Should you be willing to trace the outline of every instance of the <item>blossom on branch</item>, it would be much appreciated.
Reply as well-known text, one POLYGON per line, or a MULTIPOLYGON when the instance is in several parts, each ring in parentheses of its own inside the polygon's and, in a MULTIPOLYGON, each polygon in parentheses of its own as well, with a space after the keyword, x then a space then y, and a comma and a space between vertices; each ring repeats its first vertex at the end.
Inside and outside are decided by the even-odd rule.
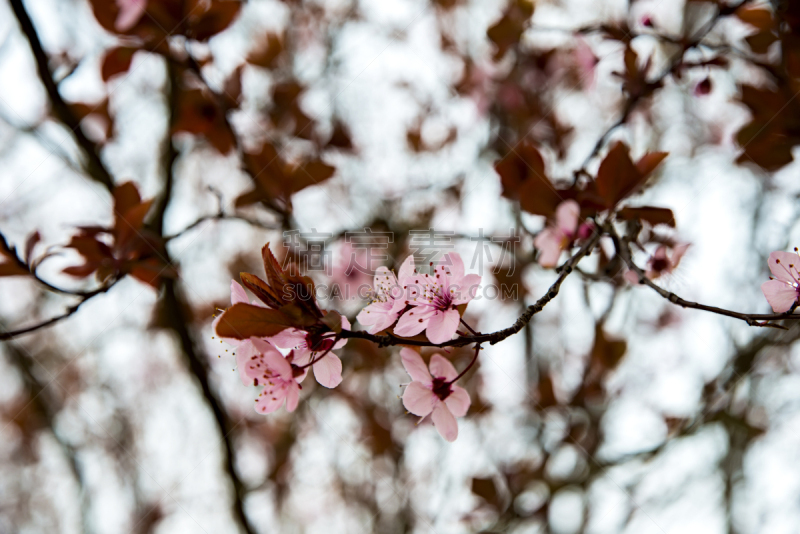
POLYGON ((467 412, 471 403, 469 395, 465 389, 452 383, 458 378, 458 373, 451 363, 439 354, 435 354, 431 357, 429 369, 418 352, 404 347, 401 351, 402 364, 413 380, 408 385, 402 397, 403 404, 410 413, 426 418, 430 414, 434 425, 441 436, 451 442, 457 438, 458 432, 456 417, 463 417, 467 412))
MULTIPOLYGON (((342 361, 330 351, 342 348, 347 342, 346 338, 337 340, 334 332, 317 329, 306 331, 290 327, 269 340, 279 348, 292 348, 294 353, 292 363, 298 366, 312 366, 316 380, 319 384, 328 388, 334 388, 342 382, 342 361)), ((345 316, 341 316, 341 330, 350 330, 351 325, 345 316)))
POLYGON ((769 257, 769 267, 774 278, 762 284, 761 289, 774 312, 779 313, 788 312, 797 303, 800 296, 800 273, 798 269, 800 265, 800 256, 796 247, 794 253, 779 251, 772 252, 769 257))
POLYGON ((559 204, 555 213, 555 224, 547 227, 538 234, 534 240, 534 246, 540 251, 538 261, 542 267, 551 268, 556 266, 563 250, 567 250, 577 238, 585 239, 591 235, 593 228, 592 223, 579 224, 580 212, 580 205, 575 200, 566 200, 559 204))
POLYGON ((380 267, 376 270, 373 283, 372 302, 368 305, 355 317, 362 325, 369 326, 368 333, 373 334, 382 331, 393 325, 406 305, 403 297, 405 293, 397 281, 413 278, 414 274, 414 263, 413 256, 409 256, 400 267, 397 277, 392 271, 385 267, 380 267))
MULTIPOLYGON (((480 275, 474 274, 465 275, 463 261, 458 253, 447 253, 442 259, 431 274, 416 274, 407 278, 401 277, 399 281, 404 291, 406 310, 399 319, 393 333, 401 337, 411 337, 426 331, 427 338, 431 343, 438 344, 448 341, 456 334, 461 317, 461 313, 457 307, 467 303, 473 299, 481 280, 480 275)), ((435 266, 432 261, 429 266, 435 266)))
POLYGON ((285 400, 287 412, 291 412, 296 409, 299 399, 300 383, 307 373, 291 363, 292 354, 287 358, 269 343, 259 338, 251 338, 250 345, 255 352, 240 365, 240 372, 246 385, 264 386, 263 390, 255 401, 255 408, 257 412, 264 414, 274 412, 283 405, 285 400))
MULTIPOLYGON (((653 280, 665 274, 670 274, 679 264, 689 247, 689 243, 683 243, 672 245, 670 254, 668 254, 668 247, 660 244, 648 261, 648 268, 645 274, 646 278, 653 280)), ((632 284, 636 284, 640 283, 638 275, 633 271, 629 270, 623 275, 626 280, 632 284)))

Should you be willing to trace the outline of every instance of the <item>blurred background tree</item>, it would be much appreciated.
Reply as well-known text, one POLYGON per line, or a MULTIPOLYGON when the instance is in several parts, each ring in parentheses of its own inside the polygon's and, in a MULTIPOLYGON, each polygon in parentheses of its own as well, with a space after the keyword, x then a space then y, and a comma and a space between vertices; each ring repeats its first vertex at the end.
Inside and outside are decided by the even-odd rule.
MULTIPOLYGON (((0 532, 731 532, 795 532, 800 519, 798 326, 770 311, 759 286, 768 279, 767 255, 799 243, 796 145, 800 144, 800 3, 772 1, 406 0, 8 0, 0 4, 0 363, 0 532), (394 347, 354 338, 341 350, 345 381, 335 390, 304 381, 298 411, 259 415, 251 408, 255 390, 240 383, 230 348, 212 337, 212 316, 228 305, 230 280, 243 271, 260 272, 260 248, 269 241, 281 260, 308 261, 315 244, 325 251, 315 281, 352 288, 371 282, 370 273, 348 273, 348 260, 359 252, 349 237, 365 230, 391 237, 382 249, 390 268, 418 249, 457 250, 487 286, 511 289, 473 301, 464 319, 479 332, 499 332, 519 321, 518 333, 485 348, 463 380, 473 402, 452 445, 404 410, 398 386, 409 381, 394 347), (566 249, 558 270, 545 268, 546 235, 576 234, 553 219, 563 202, 575 202, 592 237, 566 249)), ((353 318, 367 301, 354 294, 321 298, 321 305, 353 318)), ((474 351, 465 345, 444 352, 459 370, 466 367, 474 351)))

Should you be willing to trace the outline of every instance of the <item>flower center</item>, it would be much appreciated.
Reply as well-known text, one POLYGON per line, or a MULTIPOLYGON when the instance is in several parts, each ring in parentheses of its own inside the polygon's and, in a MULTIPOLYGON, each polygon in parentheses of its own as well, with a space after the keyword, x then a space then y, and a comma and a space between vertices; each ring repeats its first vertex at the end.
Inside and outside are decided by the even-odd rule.
POLYGON ((444 377, 434 377, 432 384, 432 391, 439 399, 443 401, 449 396, 452 391, 451 388, 451 383, 447 381, 444 377))

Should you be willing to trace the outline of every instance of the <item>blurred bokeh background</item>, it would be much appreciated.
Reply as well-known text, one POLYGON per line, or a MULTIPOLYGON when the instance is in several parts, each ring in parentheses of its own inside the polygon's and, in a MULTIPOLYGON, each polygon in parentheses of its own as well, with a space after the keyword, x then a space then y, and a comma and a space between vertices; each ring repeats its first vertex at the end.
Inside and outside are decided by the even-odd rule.
MULTIPOLYGON (((441 236, 435 250, 459 252, 487 286, 505 284, 517 291, 471 302, 465 318, 482 333, 505 328, 546 291, 557 275, 536 265, 532 238, 547 222, 504 186, 493 164, 524 146, 536 146, 553 185, 591 180, 614 140, 626 142, 635 158, 656 150, 670 153, 642 192, 626 203, 671 208, 676 225, 645 226, 636 261, 644 267, 657 244, 691 244, 679 266, 656 282, 687 299, 743 312, 769 312, 759 285, 768 278, 767 254, 800 244, 798 167, 791 157, 799 136, 800 18, 789 1, 579 0, 1 0, 0 5, 0 231, 6 243, 0 256, 0 378, 0 533, 356 533, 539 533, 796 533, 800 517, 800 328, 758 328, 729 317, 676 307, 647 287, 629 285, 607 239, 564 283, 559 294, 522 332, 486 349, 463 381, 473 400, 452 445, 404 410, 399 397, 408 378, 394 349, 352 339, 342 351, 344 382, 332 391, 306 379, 297 412, 259 415, 252 408, 257 389, 241 385, 229 347, 212 338, 211 316, 230 302, 230 283, 242 270, 262 275, 260 248, 269 241, 278 257, 299 256, 311 241, 325 244, 324 269, 310 274, 319 282, 362 283, 372 278, 344 274, 353 249, 344 236, 366 229, 392 234, 384 264, 394 268, 414 248, 413 237, 433 230, 441 236), (138 237, 126 236, 124 212, 152 199, 138 214, 138 237), (300 249, 282 246, 299 231, 300 249)), ((365 300, 328 298, 320 304, 354 318, 365 300)), ((460 370, 469 362, 471 349, 446 354, 460 370)))

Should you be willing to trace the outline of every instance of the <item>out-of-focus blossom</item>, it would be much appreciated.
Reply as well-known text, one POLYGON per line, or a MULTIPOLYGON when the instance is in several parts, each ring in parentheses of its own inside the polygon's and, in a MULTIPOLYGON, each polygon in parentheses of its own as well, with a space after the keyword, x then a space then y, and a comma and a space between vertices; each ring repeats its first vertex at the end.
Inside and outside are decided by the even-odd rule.
MULTIPOLYGON (((668 253, 669 248, 665 245, 659 245, 652 256, 648 261, 648 268, 644 274, 651 280, 672 272, 679 264, 689 247, 688 243, 682 243, 671 246, 671 253, 668 253)), ((633 284, 639 283, 638 275, 633 271, 629 270, 624 273, 623 277, 629 282, 633 284)))
POLYGON ((144 14, 147 6, 147 0, 115 0, 119 10, 115 23, 116 30, 123 32, 127 31, 136 25, 144 14))
POLYGON ((800 265, 800 256, 796 247, 794 253, 779 251, 772 252, 769 257, 769 268, 774 278, 762 284, 761 289, 774 312, 781 313, 789 311, 795 304, 800 296, 800 273, 798 269, 800 265))
POLYGON ((339 259, 333 266, 330 279, 330 283, 331 287, 335 286, 339 288, 345 300, 356 300, 359 296, 360 289, 369 285, 373 277, 373 270, 371 265, 366 265, 369 261, 369 257, 367 249, 363 248, 355 248, 349 243, 344 243, 341 249, 339 259))
MULTIPOLYGON (((357 315, 357 320, 362 324, 370 327, 367 332, 374 334, 386 329, 396 322, 400 313, 406 305, 403 296, 405 292, 399 284, 398 279, 392 271, 385 267, 379 267, 376 271, 373 283, 372 302, 357 315)), ((412 278, 414 274, 414 265, 413 256, 409 256, 400 267, 398 274, 400 280, 412 278)))
POLYGON ((577 202, 573 200, 565 200, 558 205, 555 216, 555 224, 548 226, 538 234, 534 240, 534 245, 540 251, 538 262, 542 267, 551 268, 556 266, 562 252, 570 247, 576 238, 584 239, 590 236, 594 228, 590 222, 579 224, 580 208, 577 202))
POLYGON ((468 393, 462 387, 452 384, 459 374, 450 362, 439 354, 432 355, 429 369, 419 354, 412 349, 404 348, 401 351, 402 364, 413 380, 408 385, 402 397, 405 408, 410 412, 423 418, 430 415, 437 430, 444 439, 451 442, 457 438, 458 428, 456 417, 463 417, 468 411, 471 401, 468 393))
POLYGON ((394 330, 395 334, 402 337, 412 337, 425 330, 430 343, 438 344, 450 340, 457 331, 461 316, 456 306, 467 303, 473 298, 481 280, 480 276, 476 274, 465 275, 463 261, 458 253, 447 253, 434 268, 433 274, 415 274, 409 278, 400 277, 400 282, 405 294, 404 301, 410 308, 401 315, 394 330))

